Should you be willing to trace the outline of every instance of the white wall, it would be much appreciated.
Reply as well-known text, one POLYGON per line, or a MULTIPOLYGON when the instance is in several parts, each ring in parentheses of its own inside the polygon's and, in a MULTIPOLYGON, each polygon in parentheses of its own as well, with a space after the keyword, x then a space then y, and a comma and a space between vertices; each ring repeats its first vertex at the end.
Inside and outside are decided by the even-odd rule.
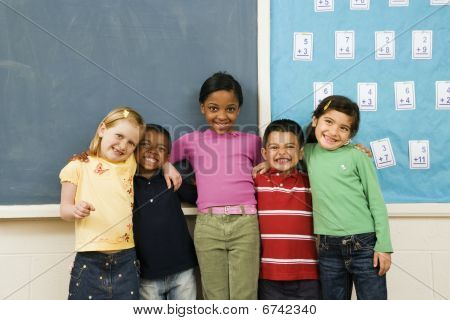
MULTIPOLYGON (((68 288, 70 268, 74 257, 72 250, 74 241, 73 224, 65 222, 57 218, 44 218, 40 219, 0 219, 0 299, 66 299, 68 288)), ((448 272, 450 264, 450 216, 437 216, 431 217, 421 216, 407 217, 397 214, 390 217, 392 239, 395 252, 393 256, 393 265, 388 274, 388 293, 390 299, 448 299, 450 295, 450 276, 448 272)), ((195 216, 187 216, 188 222, 192 228, 195 216)))
POLYGON ((47 218, 38 220, 30 219, 11 220, 0 219, 0 299, 64 299, 67 295, 70 269, 74 256, 72 252, 74 245, 73 223, 67 223, 55 218, 47 218))
POLYGON ((450 217, 425 217, 396 217, 390 219, 391 233, 394 248, 395 252, 392 259, 393 264, 388 276, 388 291, 390 299, 444 299, 448 300, 450 297, 450 275, 448 272, 450 265, 450 217))

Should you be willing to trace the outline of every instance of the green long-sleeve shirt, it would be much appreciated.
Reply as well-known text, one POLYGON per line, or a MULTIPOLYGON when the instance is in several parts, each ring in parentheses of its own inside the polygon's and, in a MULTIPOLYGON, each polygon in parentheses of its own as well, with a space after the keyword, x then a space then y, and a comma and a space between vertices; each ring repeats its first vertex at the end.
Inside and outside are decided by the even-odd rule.
POLYGON ((314 230, 316 234, 325 235, 342 236, 372 232, 376 233, 377 240, 374 250, 380 252, 393 252, 390 237, 387 211, 379 185, 374 166, 370 158, 365 154, 352 146, 344 146, 336 150, 331 151, 321 148, 319 144, 306 144, 304 158, 307 168, 310 181, 313 202, 314 230))

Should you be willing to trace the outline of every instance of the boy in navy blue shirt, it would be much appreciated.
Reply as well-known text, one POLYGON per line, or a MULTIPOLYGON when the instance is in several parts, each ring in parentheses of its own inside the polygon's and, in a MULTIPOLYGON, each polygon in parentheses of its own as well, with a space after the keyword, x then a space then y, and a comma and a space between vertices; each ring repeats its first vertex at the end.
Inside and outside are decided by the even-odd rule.
POLYGON ((197 198, 196 187, 183 182, 179 190, 168 189, 163 174, 161 167, 168 160, 171 144, 170 134, 160 125, 148 124, 144 138, 140 143, 137 149, 136 157, 138 165, 138 171, 134 179, 134 202, 133 225, 137 255, 140 262, 141 277, 140 292, 141 299, 162 300, 171 300, 196 299, 196 282, 194 271, 197 262, 194 245, 186 224, 180 201, 194 203, 197 198))

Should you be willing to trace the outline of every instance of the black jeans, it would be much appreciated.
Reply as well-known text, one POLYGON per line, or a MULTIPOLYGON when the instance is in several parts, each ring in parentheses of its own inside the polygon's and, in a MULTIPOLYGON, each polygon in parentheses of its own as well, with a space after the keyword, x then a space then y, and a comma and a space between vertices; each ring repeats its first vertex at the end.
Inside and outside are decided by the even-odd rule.
POLYGON ((330 236, 320 235, 319 256, 319 265, 323 296, 324 299, 333 300, 351 299, 352 287, 354 283, 356 292, 358 299, 367 300, 387 300, 386 276, 378 276, 379 269, 373 267, 374 246, 376 241, 375 233, 366 233, 346 236, 330 236))

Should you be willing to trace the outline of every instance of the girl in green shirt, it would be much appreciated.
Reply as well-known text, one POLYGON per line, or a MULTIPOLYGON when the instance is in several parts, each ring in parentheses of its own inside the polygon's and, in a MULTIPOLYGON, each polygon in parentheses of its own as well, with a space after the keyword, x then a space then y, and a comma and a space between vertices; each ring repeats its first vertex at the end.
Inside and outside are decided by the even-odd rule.
POLYGON ((309 129, 304 159, 308 170, 313 200, 314 230, 320 237, 319 256, 320 275, 324 299, 350 299, 353 283, 355 286, 358 299, 387 299, 386 279, 385 274, 390 269, 392 248, 390 240, 387 212, 378 182, 374 166, 370 158, 365 154, 349 144, 351 138, 355 136, 358 130, 360 118, 359 109, 356 103, 343 96, 331 96, 324 99, 314 112, 309 129))

